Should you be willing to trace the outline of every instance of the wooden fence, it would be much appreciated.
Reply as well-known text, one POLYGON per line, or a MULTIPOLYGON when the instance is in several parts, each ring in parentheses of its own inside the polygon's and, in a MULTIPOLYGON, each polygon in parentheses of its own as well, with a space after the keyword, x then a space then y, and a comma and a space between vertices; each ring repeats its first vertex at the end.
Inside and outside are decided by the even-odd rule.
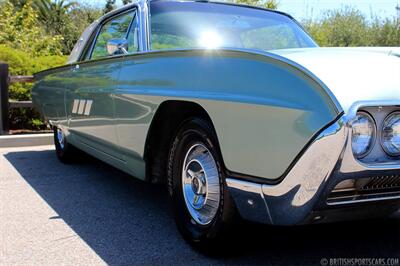
POLYGON ((30 83, 34 82, 33 76, 9 76, 9 66, 6 64, 0 64, 0 135, 8 134, 9 130, 9 110, 13 108, 33 108, 32 101, 9 101, 9 85, 15 83, 26 83, 26 82, 30 83))

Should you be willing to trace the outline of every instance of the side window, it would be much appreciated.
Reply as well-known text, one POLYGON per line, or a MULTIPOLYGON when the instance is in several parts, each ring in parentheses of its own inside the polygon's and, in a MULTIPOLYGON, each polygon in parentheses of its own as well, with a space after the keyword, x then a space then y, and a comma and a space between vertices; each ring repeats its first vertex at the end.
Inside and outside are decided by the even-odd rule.
POLYGON ((137 39, 137 35, 135 36, 130 31, 128 36, 128 30, 137 28, 136 22, 134 20, 131 29, 130 26, 133 19, 137 20, 136 19, 136 12, 132 11, 113 18, 105 23, 102 27, 98 35, 93 48, 90 59, 96 59, 106 57, 108 56, 107 49, 107 42, 112 39, 122 39, 131 38, 132 44, 130 42, 129 45, 128 50, 131 51, 137 50, 137 40, 135 45, 134 39, 137 39))
POLYGON ((192 48, 198 46, 196 41, 190 33, 186 28, 187 24, 185 23, 191 24, 187 21, 181 21, 179 17, 174 18, 174 14, 170 15, 166 14, 153 14, 151 21, 151 49, 154 50, 170 49, 179 48, 192 48))
POLYGON ((195 41, 188 37, 184 36, 180 36, 177 34, 165 32, 160 32, 156 33, 152 29, 151 44, 151 49, 154 50, 172 49, 177 48, 192 48, 197 46, 195 41))
POLYGON ((295 48, 299 46, 298 41, 294 33, 291 28, 285 25, 280 25, 276 25, 254 29, 244 32, 240 35, 242 43, 245 48, 266 50, 282 49, 295 48))

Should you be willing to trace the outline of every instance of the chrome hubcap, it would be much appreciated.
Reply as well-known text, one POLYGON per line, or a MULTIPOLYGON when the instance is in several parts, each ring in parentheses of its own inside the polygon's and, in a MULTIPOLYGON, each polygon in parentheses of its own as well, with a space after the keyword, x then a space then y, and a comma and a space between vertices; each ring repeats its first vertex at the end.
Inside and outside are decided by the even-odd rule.
POLYGON ((215 161, 209 150, 203 144, 194 144, 188 151, 185 157, 182 173, 183 192, 186 206, 193 220, 199 224, 206 225, 212 221, 216 214, 219 206, 220 198, 220 186, 218 169, 215 161))
POLYGON ((60 144, 61 149, 64 149, 64 135, 61 129, 59 128, 57 128, 57 139, 59 146, 60 144))

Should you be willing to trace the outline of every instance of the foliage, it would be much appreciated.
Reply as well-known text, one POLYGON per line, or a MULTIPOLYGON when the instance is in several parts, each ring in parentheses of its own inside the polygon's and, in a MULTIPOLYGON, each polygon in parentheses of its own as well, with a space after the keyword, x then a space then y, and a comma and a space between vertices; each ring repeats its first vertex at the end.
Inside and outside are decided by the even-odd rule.
MULTIPOLYGON (((66 62, 67 58, 66 56, 56 56, 58 55, 32 57, 30 54, 20 51, 14 49, 6 46, 0 45, 0 62, 7 63, 9 66, 9 70, 11 75, 32 75, 37 72, 53 67, 57 66, 62 65, 66 62)), ((30 87, 32 86, 21 84, 15 84, 10 87, 10 98, 16 100, 30 100, 30 87)))
POLYGON ((369 29, 369 34, 371 37, 370 46, 400 46, 400 18, 396 19, 390 19, 386 18, 385 20, 380 20, 379 18, 375 18, 372 23, 369 29))
POLYGON ((22 51, 30 53, 32 55, 61 55, 61 40, 64 38, 60 35, 48 35, 40 25, 37 19, 37 13, 33 8, 32 1, 27 0, 25 5, 19 9, 15 7, 8 1, 2 3, 0 7, 0 18, 8 18, 6 19, 0 19, 0 45, 6 45, 22 51))
POLYGON ((13 6, 19 10, 20 9, 29 1, 27 0, 9 0, 9 1, 13 6))
POLYGON ((85 4, 78 4, 80 5, 75 5, 69 10, 67 18, 69 22, 68 27, 71 29, 63 34, 64 39, 68 40, 63 48, 64 54, 69 54, 75 44, 78 40, 80 36, 86 28, 103 14, 101 9, 92 7, 92 6, 85 4))
POLYGON ((113 10, 114 8, 115 10, 115 6, 116 0, 106 0, 106 2, 103 12, 106 13, 107 13, 113 10))
MULTIPOLYGON (((66 60, 66 56, 59 56, 55 55, 51 56, 43 56, 33 57, 29 54, 0 44, 0 61, 9 64, 9 70, 11 75, 31 75, 37 72, 56 66, 65 64, 66 60)), ((22 110, 12 110, 10 119, 12 128, 36 128, 40 124, 36 120, 40 118, 39 114, 38 114, 32 110, 26 109, 27 110, 20 109, 22 110)), ((31 100, 31 84, 25 84, 17 83, 10 86, 10 99, 17 100, 31 100)))
POLYGON ((276 0, 232 0, 232 2, 239 4, 243 4, 248 5, 261 7, 271 9, 277 9, 279 4, 276 0))
POLYGON ((47 34, 54 36, 63 36, 62 43, 62 52, 67 55, 72 49, 75 43, 74 42, 78 37, 76 32, 75 21, 70 20, 69 11, 78 3, 74 2, 66 2, 63 0, 34 0, 33 5, 38 15, 38 19, 45 30, 47 34))
POLYGON ((3 1, 5 5, 12 6, 14 10, 19 11, 24 8, 32 8, 36 16, 36 23, 43 33, 49 36, 58 38, 59 49, 61 54, 69 54, 82 33, 86 27, 102 15, 103 11, 99 8, 93 7, 87 4, 79 3, 75 1, 57 0, 8 0, 3 1))
MULTIPOLYGON (((0 0, 0 61, 8 62, 12 75, 30 75, 41 70, 64 64, 67 58, 61 54, 68 55, 86 27, 103 14, 112 10, 116 7, 116 0, 104 0, 105 4, 104 9, 76 0, 0 0)), ((369 18, 353 7, 342 7, 344 8, 327 11, 316 19, 303 20, 302 24, 320 46, 400 46, 400 17, 382 19, 378 17, 369 18)), ((38 114, 31 110, 12 110, 12 122, 14 127, 36 128, 42 126, 38 114)), ((262 30, 248 33, 248 38, 259 40, 257 47, 269 46, 273 47, 277 42, 281 42, 280 46, 285 48, 285 43, 290 43, 290 39, 284 40, 278 37, 282 30, 278 29, 273 33, 262 30)), ((153 49, 172 48, 176 45, 192 47, 191 40, 179 39, 175 36, 158 36, 156 33, 153 37, 153 49)), ((10 89, 11 99, 26 100, 30 99, 31 84, 13 84, 10 89)), ((251 5, 266 8, 275 9, 279 8, 279 0, 227 0, 235 3, 251 5)), ((122 0, 123 5, 128 4, 133 0, 122 0)), ((105 42, 110 37, 105 35, 101 42, 105 42)))
POLYGON ((308 32, 310 33, 320 46, 333 46, 337 47, 358 46, 400 46, 400 20, 395 18, 382 20, 377 17, 375 17, 371 23, 367 19, 361 12, 354 8, 348 6, 339 9, 327 11, 321 18, 315 21, 311 20, 306 20, 302 23, 308 32))

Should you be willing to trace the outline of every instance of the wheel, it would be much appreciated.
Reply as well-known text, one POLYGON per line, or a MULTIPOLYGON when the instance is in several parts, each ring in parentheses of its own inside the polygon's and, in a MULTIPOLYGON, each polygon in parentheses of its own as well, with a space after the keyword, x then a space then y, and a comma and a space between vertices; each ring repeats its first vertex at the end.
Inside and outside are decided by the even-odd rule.
POLYGON ((208 122, 199 118, 195 118, 187 121, 182 124, 171 146, 168 161, 168 189, 174 213, 175 220, 178 228, 186 240, 193 244, 204 245, 218 242, 231 225, 235 213, 235 209, 226 187, 224 172, 222 170, 222 162, 217 143, 214 131, 208 122))
POLYGON ((75 147, 68 143, 63 132, 61 128, 55 127, 54 128, 54 140, 56 153, 59 160, 64 163, 71 163, 76 161, 78 153, 79 153, 77 149, 75 147))

